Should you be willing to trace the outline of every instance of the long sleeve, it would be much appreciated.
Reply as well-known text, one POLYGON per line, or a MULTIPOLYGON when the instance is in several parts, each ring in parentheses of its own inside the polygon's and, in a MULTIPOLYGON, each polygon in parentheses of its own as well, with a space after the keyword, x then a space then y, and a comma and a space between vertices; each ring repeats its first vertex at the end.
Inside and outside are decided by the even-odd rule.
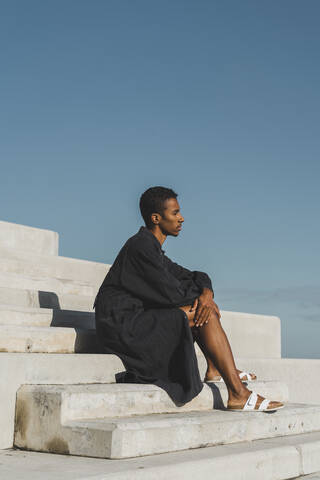
POLYGON ((181 281, 186 280, 192 280, 200 289, 207 288, 213 291, 212 283, 210 277, 204 272, 196 271, 192 271, 181 266, 174 262, 164 255, 165 264, 169 272, 176 278, 181 281))
POLYGON ((197 296, 198 292, 192 285, 186 289, 183 286, 181 281, 166 268, 164 257, 153 245, 146 244, 142 246, 137 241, 129 245, 126 252, 120 279, 121 285, 131 293, 151 305, 163 307, 169 307, 180 306, 192 303, 197 296))

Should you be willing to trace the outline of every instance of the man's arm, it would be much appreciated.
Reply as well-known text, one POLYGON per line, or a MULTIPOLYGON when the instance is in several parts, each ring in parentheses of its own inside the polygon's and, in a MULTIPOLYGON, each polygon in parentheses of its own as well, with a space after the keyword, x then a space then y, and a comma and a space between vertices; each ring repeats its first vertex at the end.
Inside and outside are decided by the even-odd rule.
POLYGON ((164 261, 166 266, 171 274, 180 281, 192 279, 197 286, 203 291, 206 290, 210 290, 213 299, 214 294, 210 277, 204 272, 196 271, 192 271, 176 263, 171 260, 165 255, 163 255, 164 261))
POLYGON ((215 312, 221 319, 221 314, 218 306, 213 299, 214 297, 214 292, 212 287, 212 283, 210 277, 206 273, 198 271, 192 271, 172 261, 166 256, 164 254, 164 259, 169 272, 181 281, 191 279, 195 282, 194 283, 203 291, 193 303, 193 308, 196 304, 196 313, 194 317, 195 326, 201 326, 208 321, 209 316, 212 311, 215 312))
POLYGON ((165 267, 163 259, 152 244, 134 242, 129 245, 126 252, 123 267, 121 272, 120 279, 122 286, 131 293, 149 304, 161 307, 171 307, 191 304, 195 298, 194 289, 186 289, 182 287, 182 282, 178 279, 165 267), (190 294, 188 299, 188 293, 190 294))

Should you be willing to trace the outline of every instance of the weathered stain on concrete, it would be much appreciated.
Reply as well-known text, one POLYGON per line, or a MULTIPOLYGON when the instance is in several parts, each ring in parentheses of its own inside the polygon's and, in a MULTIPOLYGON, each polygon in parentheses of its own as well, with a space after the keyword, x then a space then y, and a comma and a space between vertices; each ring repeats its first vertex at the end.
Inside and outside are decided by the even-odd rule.
POLYGON ((20 399, 18 403, 17 401, 16 407, 15 422, 15 437, 17 436, 21 437, 19 438, 20 442, 25 440, 29 422, 29 416, 30 418, 29 412, 28 403, 25 399, 20 399))
POLYGON ((70 454, 68 443, 62 438, 56 436, 46 443, 45 448, 45 450, 49 452, 49 453, 66 454, 70 454))

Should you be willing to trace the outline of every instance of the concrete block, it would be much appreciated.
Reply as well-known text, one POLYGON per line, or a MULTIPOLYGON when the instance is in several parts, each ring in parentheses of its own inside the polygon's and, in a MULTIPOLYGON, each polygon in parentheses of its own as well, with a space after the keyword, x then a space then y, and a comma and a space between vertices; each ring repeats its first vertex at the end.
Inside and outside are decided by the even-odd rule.
MULTIPOLYGON (((142 415, 212 410, 214 408, 222 408, 226 405, 228 396, 226 387, 224 383, 205 385, 199 395, 189 402, 180 406, 176 406, 164 390, 152 384, 113 384, 64 385, 38 385, 28 386, 28 391, 34 400, 39 397, 46 398, 47 405, 58 405, 60 410, 56 415, 61 418, 62 423, 77 419, 90 419, 110 417, 125 417, 135 415, 142 415)), ((263 396, 285 402, 289 400, 286 386, 277 382, 251 382, 248 387, 260 392, 263 396)), ((52 411, 56 407, 50 407, 52 411)))
POLYGON ((49 398, 41 392, 36 392, 29 386, 20 387, 17 397, 15 437, 15 445, 20 448, 31 450, 107 458, 124 458, 170 452, 206 446, 231 443, 311 432, 320 429, 320 406, 288 405, 283 409, 271 414, 252 412, 207 411, 123 417, 70 420, 61 416, 61 395, 55 395, 49 398))
POLYGON ((320 395, 320 359, 305 359, 283 358, 282 359, 258 358, 254 359, 242 357, 237 360, 237 367, 248 371, 252 371, 256 373, 259 379, 270 380, 277 380, 286 383, 289 389, 289 397, 291 402, 302 403, 315 404, 319 403, 320 395))
POLYGON ((238 357, 255 358, 281 358, 281 325, 280 318, 275 316, 251 314, 237 312, 221 311, 221 323, 227 335, 233 350, 234 356, 238 357))
POLYGON ((0 370, 1 374, 0 389, 1 406, 0 413, 0 449, 11 448, 13 444, 14 421, 14 417, 16 398, 16 393, 19 387, 24 384, 68 384, 109 383, 115 381, 114 373, 124 370, 123 364, 119 358, 113 355, 93 354, 62 354, 20 353, 0 353, 0 370))
POLYGON ((78 328, 52 327, 39 327, 27 326, 5 325, 0 325, 0 352, 10 352, 25 353, 29 352, 36 353, 93 353, 98 352, 95 330, 86 330, 78 328))
POLYGON ((0 272, 10 274, 18 274, 24 277, 39 278, 51 278, 76 282, 90 285, 96 293, 111 265, 89 261, 59 256, 42 255, 38 253, 26 252, 21 250, 4 248, 0 246, 0 255, 2 260, 0 266, 0 272))
MULTIPOLYGON (((224 445, 161 454, 123 460, 113 460, 32 452, 17 450, 0 450, 0 477, 9 480, 23 479, 28 480, 58 480, 62 478, 66 480, 133 480, 192 480, 199 478, 221 480, 284 480, 293 478, 307 480, 319 480, 319 474, 315 473, 304 477, 301 467, 303 459, 300 447, 302 443, 311 445, 320 441, 320 432, 296 436, 278 437, 270 439, 224 445)), ((315 451, 315 456, 319 456, 319 451, 315 451)))
POLYGON ((86 295, 72 294, 42 290, 4 287, 0 287, 0 304, 9 305, 16 307, 18 306, 23 307, 35 307, 59 309, 67 309, 71 310, 92 312, 93 310, 94 295, 86 295))
POLYGON ((309 442, 303 442, 300 440, 298 447, 301 455, 302 461, 302 470, 304 474, 308 474, 312 473, 316 471, 320 471, 320 438, 318 442, 315 441, 311 443, 309 442))
POLYGON ((50 277, 38 277, 24 276, 18 273, 4 273, 0 271, 0 287, 31 290, 46 291, 50 291, 59 294, 63 294, 89 296, 93 299, 94 293, 94 288, 88 283, 82 282, 78 282, 68 279, 62 279, 50 277))
MULTIPOLYGON (((235 357, 256 358, 281 358, 281 326, 280 319, 274 316, 243 313, 237 312, 221 311, 221 323, 227 335, 235 357)), ((200 349, 195 343, 196 352, 198 356, 203 356, 200 349)))
MULTIPOLYGON (((264 355, 263 358, 276 357, 281 354, 279 348, 280 342, 280 335, 277 334, 277 325, 280 325, 280 320, 276 317, 270 317, 257 315, 243 314, 233 314, 233 312, 222 312, 224 322, 224 326, 234 351, 251 356, 255 353, 257 356, 264 355), (270 342, 266 344, 265 339, 268 331, 274 321, 274 342, 270 342), (250 343, 247 337, 252 338, 250 343), (241 323, 242 327, 238 327, 241 323)), ((0 324, 28 326, 63 326, 79 328, 95 328, 94 312, 90 313, 71 311, 70 312, 56 309, 51 310, 35 308, 27 308, 5 305, 0 306, 0 324)), ((199 348, 195 343, 196 352, 198 356, 203 356, 199 348)), ((93 296, 91 300, 93 303, 93 296)))
POLYGON ((69 327, 85 329, 95 329, 95 316, 94 312, 87 312, 67 310, 57 309, 26 307, 3 305, 0 304, 0 325, 6 325, 48 327, 69 327))
POLYGON ((37 228, 22 225, 4 221, 0 221, 0 246, 12 249, 20 249, 29 252, 34 252, 49 255, 58 255, 58 242, 59 240, 58 233, 53 231, 37 228))

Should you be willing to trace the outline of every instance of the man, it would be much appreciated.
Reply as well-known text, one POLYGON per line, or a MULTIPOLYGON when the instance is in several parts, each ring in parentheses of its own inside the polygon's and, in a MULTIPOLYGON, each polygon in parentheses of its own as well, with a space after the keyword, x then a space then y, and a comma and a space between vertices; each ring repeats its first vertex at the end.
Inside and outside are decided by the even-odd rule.
POLYGON ((173 262, 166 256, 162 246, 168 235, 177 237, 181 230, 184 219, 180 211, 177 195, 173 190, 162 187, 152 187, 145 191, 140 198, 140 210, 145 223, 136 234, 129 238, 120 251, 99 289, 95 302, 97 336, 103 352, 118 355, 123 362, 127 371, 116 374, 116 382, 137 383, 152 383, 164 388, 177 405, 184 404, 199 394, 203 387, 200 377, 194 346, 194 340, 198 343, 206 357, 208 365, 205 381, 213 380, 221 375, 228 389, 228 408, 238 410, 274 410, 283 406, 280 402, 271 402, 249 391, 239 377, 240 371, 236 369, 229 342, 221 326, 219 309, 213 299, 213 291, 211 281, 206 273, 186 269, 173 262))

